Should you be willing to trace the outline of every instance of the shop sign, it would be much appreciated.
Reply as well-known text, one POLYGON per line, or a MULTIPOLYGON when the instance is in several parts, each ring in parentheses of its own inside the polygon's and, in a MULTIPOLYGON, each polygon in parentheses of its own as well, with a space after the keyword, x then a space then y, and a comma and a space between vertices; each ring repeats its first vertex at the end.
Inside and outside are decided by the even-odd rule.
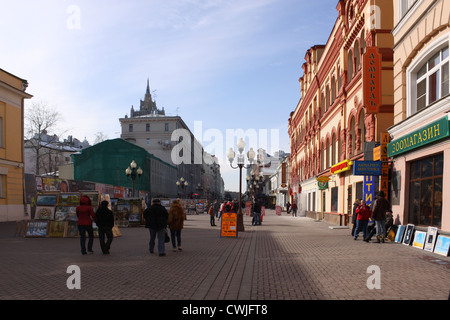
POLYGON ((363 56, 363 94, 364 104, 366 108, 366 113, 377 113, 379 109, 381 102, 381 88, 382 84, 381 80, 382 76, 381 55, 379 52, 377 47, 367 47, 365 52, 363 56))
POLYGON ((220 232, 221 237, 237 237, 237 230, 238 232, 237 226, 238 222, 237 221, 237 213, 229 212, 225 212, 222 214, 221 223, 221 234, 220 232))
POLYGON ((331 174, 335 174, 346 171, 350 170, 351 166, 352 166, 353 162, 347 159, 335 165, 330 168, 330 172, 331 174))
POLYGON ((363 200, 365 200, 366 204, 370 206, 375 199, 375 181, 374 176, 364 176, 363 185, 363 200))
POLYGON ((388 144, 388 157, 393 157, 420 147, 439 140, 449 136, 449 125, 448 116, 446 116, 425 126, 413 132, 398 139, 393 140, 392 142, 388 144))
POLYGON ((360 175, 377 176, 381 175, 382 162, 380 161, 354 161, 353 164, 353 175, 360 175))
POLYGON ((324 190, 328 189, 328 182, 323 182, 319 181, 317 182, 318 186, 319 191, 320 190, 324 190))

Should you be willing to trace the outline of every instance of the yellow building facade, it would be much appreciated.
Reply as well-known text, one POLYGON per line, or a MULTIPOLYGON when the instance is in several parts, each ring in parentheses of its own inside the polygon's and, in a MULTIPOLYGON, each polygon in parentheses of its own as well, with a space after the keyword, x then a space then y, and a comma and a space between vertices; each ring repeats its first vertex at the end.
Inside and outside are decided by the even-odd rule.
MULTIPOLYGON (((393 38, 391 33, 393 25, 393 5, 391 1, 359 0, 337 0, 337 18, 326 44, 313 46, 306 53, 300 82, 301 98, 289 119, 289 133, 291 141, 290 186, 291 200, 297 202, 300 212, 317 219, 321 219, 337 224, 347 224, 356 198, 362 198, 369 195, 363 190, 365 176, 353 174, 353 162, 367 159, 367 148, 371 153, 376 145, 381 143, 381 136, 393 123, 393 38), (367 68, 368 48, 376 50, 377 75, 378 83, 373 95, 367 94, 371 81, 369 73, 373 68, 367 68), (377 97, 376 108, 371 108, 372 103, 368 98, 377 97)), ((370 184, 373 192, 380 190, 380 178, 370 184)))
POLYGON ((1 69, 0 70, 0 221, 13 221, 26 218, 26 211, 24 205, 24 150, 23 146, 24 136, 24 100, 33 97, 25 91, 28 84, 26 80, 21 79, 1 69))

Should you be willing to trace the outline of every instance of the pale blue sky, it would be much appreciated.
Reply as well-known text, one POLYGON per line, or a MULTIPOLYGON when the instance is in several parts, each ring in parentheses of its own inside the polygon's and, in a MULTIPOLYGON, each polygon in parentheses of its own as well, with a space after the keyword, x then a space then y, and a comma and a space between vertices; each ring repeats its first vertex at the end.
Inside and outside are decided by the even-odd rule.
MULTIPOLYGON (((0 10, 0 68, 27 80, 29 84, 27 91, 35 97, 25 105, 42 101, 55 106, 62 116, 61 130, 81 140, 86 137, 93 144, 96 132, 103 132, 110 139, 120 137, 119 119, 129 113, 132 104, 137 108, 145 93, 147 78, 159 109, 163 107, 168 115, 180 115, 193 132, 195 121, 202 121, 203 134, 208 129, 219 130, 225 136, 226 129, 254 129, 259 133, 267 131, 270 139, 270 130, 279 130, 279 148, 286 152, 290 151, 287 129, 289 115, 295 108, 300 98, 299 80, 306 50, 317 44, 325 44, 337 17, 337 0, 202 0, 154 0, 142 1, 70 0, 37 1, 31 0, 1 1, 0 10)), ((238 190, 238 172, 229 169, 229 163, 221 163, 226 189, 238 190)))

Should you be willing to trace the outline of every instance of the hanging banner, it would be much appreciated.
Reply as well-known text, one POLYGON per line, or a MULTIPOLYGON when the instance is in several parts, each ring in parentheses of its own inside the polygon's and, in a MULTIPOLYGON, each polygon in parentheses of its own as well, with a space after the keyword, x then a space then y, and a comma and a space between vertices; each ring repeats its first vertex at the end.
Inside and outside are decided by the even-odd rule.
POLYGON ((381 104, 382 82, 382 64, 381 66, 382 56, 378 51, 378 47, 367 47, 365 52, 363 56, 363 102, 366 109, 367 114, 373 113, 377 113, 381 104))

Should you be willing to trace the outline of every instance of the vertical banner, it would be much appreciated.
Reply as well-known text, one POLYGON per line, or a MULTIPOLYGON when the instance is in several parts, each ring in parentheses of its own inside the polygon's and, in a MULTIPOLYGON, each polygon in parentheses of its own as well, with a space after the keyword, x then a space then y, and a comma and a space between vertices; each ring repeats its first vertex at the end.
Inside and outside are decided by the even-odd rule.
POLYGON ((363 199, 369 207, 375 199, 374 200, 375 194, 375 181, 374 176, 364 176, 363 187, 363 199))
POLYGON ((380 159, 382 163, 382 169, 380 179, 380 191, 383 191, 387 199, 389 198, 388 190, 389 184, 389 165, 387 153, 387 146, 390 141, 390 135, 387 133, 382 133, 381 136, 380 155, 380 159))
POLYGON ((378 47, 367 47, 365 52, 363 56, 363 102, 366 108, 366 113, 377 113, 381 104, 381 97, 382 89, 381 91, 382 82, 381 55, 378 50, 378 47))

